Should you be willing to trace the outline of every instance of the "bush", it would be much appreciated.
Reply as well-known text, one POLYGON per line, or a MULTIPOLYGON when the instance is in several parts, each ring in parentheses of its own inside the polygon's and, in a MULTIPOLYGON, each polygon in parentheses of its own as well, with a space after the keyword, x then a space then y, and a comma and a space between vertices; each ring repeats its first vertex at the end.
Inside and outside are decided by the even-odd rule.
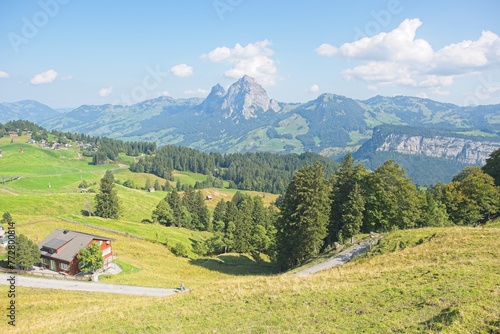
POLYGON ((206 254, 207 256, 208 250, 207 244, 203 241, 199 241, 195 243, 193 247, 193 252, 198 255, 201 256, 205 256, 206 254))
POLYGON ((134 181, 129 179, 127 179, 127 180, 123 182, 123 186, 125 186, 125 187, 134 189, 137 188, 137 187, 134 181))
POLYGON ((171 249, 172 253, 177 256, 180 257, 188 257, 188 252, 187 247, 183 244, 179 242, 178 241, 171 249))
POLYGON ((78 188, 82 189, 82 188, 84 189, 89 187, 89 183, 85 180, 83 180, 78 186, 78 188))

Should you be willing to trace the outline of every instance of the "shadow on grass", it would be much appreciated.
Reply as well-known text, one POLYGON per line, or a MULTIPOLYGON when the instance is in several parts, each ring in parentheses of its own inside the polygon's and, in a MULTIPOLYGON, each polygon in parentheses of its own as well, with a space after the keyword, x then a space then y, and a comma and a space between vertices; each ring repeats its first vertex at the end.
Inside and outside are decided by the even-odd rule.
POLYGON ((243 254, 226 254, 211 258, 190 259, 190 263, 207 269, 217 271, 225 274, 232 275, 243 276, 247 275, 251 276, 272 275, 278 273, 278 267, 273 263, 266 262, 261 260, 257 261, 243 254))
POLYGON ((427 321, 420 323, 424 330, 441 331, 445 329, 445 328, 449 326, 460 317, 458 308, 454 306, 449 307, 441 310, 441 312, 427 321))

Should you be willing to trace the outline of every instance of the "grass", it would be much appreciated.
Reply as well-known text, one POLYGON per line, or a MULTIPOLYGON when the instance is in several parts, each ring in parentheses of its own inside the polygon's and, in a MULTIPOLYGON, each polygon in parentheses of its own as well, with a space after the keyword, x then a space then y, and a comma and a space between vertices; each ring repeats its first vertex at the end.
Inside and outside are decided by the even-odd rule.
POLYGON ((135 273, 139 271, 141 269, 138 267, 117 259, 118 260, 114 260, 114 261, 122 270, 121 274, 135 273))
MULTIPOLYGON (((495 228, 463 228, 457 227, 400 231, 384 237, 385 245, 392 245, 378 255, 369 256, 341 267, 305 277, 294 277, 279 275, 234 275, 192 264, 189 260, 176 258, 157 252, 163 246, 151 244, 131 252, 124 261, 137 266, 134 258, 155 253, 154 259, 148 259, 139 272, 115 276, 109 281, 124 283, 133 281, 145 283, 151 286, 178 286, 182 279, 191 292, 170 297, 157 298, 35 289, 18 287, 18 322, 14 332, 88 333, 96 330, 109 333, 208 333, 318 333, 322 332, 349 333, 359 332, 374 333, 470 333, 499 332, 500 302, 500 273, 498 269, 498 250, 500 246, 500 230, 495 228), (402 241, 409 245, 403 249, 395 248, 402 241), (417 245, 412 243, 421 238, 427 240, 417 245)), ((131 249, 138 247, 131 238, 127 240, 131 249)), ((6 286, 0 286, 0 293, 7 294, 6 286)))

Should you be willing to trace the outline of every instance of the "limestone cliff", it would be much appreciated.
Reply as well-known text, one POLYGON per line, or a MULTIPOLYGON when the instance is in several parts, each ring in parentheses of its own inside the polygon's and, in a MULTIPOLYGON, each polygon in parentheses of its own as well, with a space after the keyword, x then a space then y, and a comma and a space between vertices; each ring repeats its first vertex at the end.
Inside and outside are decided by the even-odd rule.
POLYGON ((430 137, 397 133, 391 133, 385 135, 382 141, 377 141, 382 144, 378 144, 375 151, 393 151, 398 153, 415 155, 419 154, 431 157, 444 158, 452 160, 469 165, 484 165, 486 160, 491 153, 500 147, 500 142, 484 140, 483 138, 475 140, 476 139, 448 136, 434 136, 430 137))

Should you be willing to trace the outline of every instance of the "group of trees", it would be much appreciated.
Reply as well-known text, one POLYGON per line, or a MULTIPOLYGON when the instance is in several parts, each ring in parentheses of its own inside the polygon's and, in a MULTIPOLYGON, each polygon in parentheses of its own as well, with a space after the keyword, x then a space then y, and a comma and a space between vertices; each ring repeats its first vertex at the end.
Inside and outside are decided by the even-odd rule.
POLYGON ((205 231, 210 231, 211 229, 210 213, 205 202, 205 198, 201 192, 202 191, 196 191, 190 186, 184 193, 182 197, 179 194, 174 188, 165 198, 160 201, 152 213, 152 220, 166 226, 184 227, 190 229, 205 231))
POLYGON ((197 188, 223 186, 222 180, 229 182, 230 188, 259 191, 281 194, 286 190, 286 186, 290 181, 294 172, 304 166, 312 164, 316 161, 320 161, 325 167, 325 171, 329 176, 336 169, 336 163, 316 153, 312 153, 279 155, 270 153, 247 153, 243 154, 237 153, 232 154, 206 153, 189 148, 167 145, 158 150, 156 154, 142 157, 130 166, 131 172, 150 173, 169 180, 173 180, 172 175, 173 170, 194 172, 209 175, 206 181, 198 183, 197 188))
MULTIPOLYGON (((320 164, 304 167, 294 175, 279 205, 281 210, 277 223, 277 259, 283 269, 293 267, 318 254, 322 248, 331 246, 333 242, 346 240, 361 232, 384 232, 395 228, 402 229, 427 226, 467 225, 476 224, 483 219, 488 219, 500 211, 500 188, 495 185, 493 177, 485 172, 479 167, 466 167, 447 184, 439 183, 425 190, 418 189, 406 175, 402 167, 390 160, 370 173, 360 164, 356 164, 349 153, 341 162, 338 169, 328 181, 320 164)), ((496 162, 496 167, 490 166, 497 155, 497 150, 491 157, 484 170, 498 170, 498 158, 496 162)))
POLYGON ((247 195, 237 192, 229 202, 222 199, 218 202, 214 210, 212 220, 212 227, 213 237, 204 242, 198 242, 196 249, 202 255, 207 254, 218 254, 227 252, 248 253, 255 255, 262 253, 274 256, 276 231, 274 224, 276 212, 271 206, 266 208, 261 197, 247 195))

